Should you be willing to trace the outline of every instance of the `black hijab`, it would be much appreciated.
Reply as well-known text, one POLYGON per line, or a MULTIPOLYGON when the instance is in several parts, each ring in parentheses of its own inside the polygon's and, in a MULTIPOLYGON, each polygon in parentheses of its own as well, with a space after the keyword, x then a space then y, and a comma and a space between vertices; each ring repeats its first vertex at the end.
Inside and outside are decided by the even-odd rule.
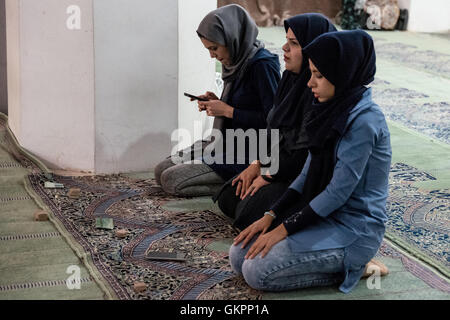
MULTIPOLYGON (((312 102, 313 96, 307 85, 311 75, 307 59, 303 57, 301 69, 298 74, 285 70, 278 87, 274 101, 274 106, 271 110, 267 118, 268 128, 280 129, 281 136, 285 139, 285 145, 289 151, 303 147, 302 142, 299 136, 303 120, 304 106, 308 105, 312 102)), ((284 25, 286 33, 290 27, 301 47, 304 48, 320 35, 327 32, 336 31, 334 25, 323 15, 316 13, 309 13, 294 16, 284 21, 284 25)))
POLYGON ((308 138, 308 147, 311 154, 311 161, 304 187, 302 200, 307 204, 316 196, 326 188, 332 177, 334 169, 334 154, 337 141, 343 134, 350 112, 362 98, 363 93, 367 90, 366 85, 373 81, 376 70, 376 59, 373 41, 369 34, 361 30, 326 33, 320 36, 309 45, 303 49, 303 54, 312 61, 321 74, 335 86, 335 96, 329 101, 322 103, 315 99, 312 105, 312 110, 309 120, 306 124, 306 131, 308 138))

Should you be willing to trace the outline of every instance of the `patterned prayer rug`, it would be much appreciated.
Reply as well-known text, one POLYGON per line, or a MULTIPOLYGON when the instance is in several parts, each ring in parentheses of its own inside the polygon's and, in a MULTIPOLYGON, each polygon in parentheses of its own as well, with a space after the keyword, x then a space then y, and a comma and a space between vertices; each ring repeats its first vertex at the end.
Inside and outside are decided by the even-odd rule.
MULTIPOLYGON (((189 210, 178 212, 168 210, 164 205, 171 201, 183 199, 168 196, 160 191, 153 180, 136 180, 120 175, 81 177, 68 177, 54 176, 54 181, 64 184, 64 189, 45 189, 44 184, 46 178, 39 174, 29 175, 29 184, 57 219, 91 258, 89 259, 107 283, 113 297, 122 299, 262 299, 265 293, 248 288, 242 277, 237 276, 230 270, 227 252, 215 250, 210 244, 214 242, 235 237, 237 232, 226 217, 209 210, 189 210), (146 260, 143 256, 147 249, 158 250, 172 249, 186 254, 186 262, 161 262, 146 260), (95 217, 111 217, 114 221, 114 230, 95 229, 95 217), (67 195, 68 189, 75 187, 82 189, 79 199, 70 199, 67 195), (140 293, 133 292, 133 284, 138 281, 147 283, 147 290, 140 293), (118 238, 115 234, 116 229, 125 229, 129 232, 127 238, 118 238)), ((401 259, 406 268, 434 288, 450 293, 450 287, 448 283, 425 268, 420 264, 406 257, 391 247, 387 243, 383 243, 378 255, 401 259)), ((434 247, 432 254, 443 255, 439 250, 444 248, 434 247)))
MULTIPOLYGON (((2 144, 30 173, 27 184, 36 201, 45 206, 58 229, 85 263, 93 276, 105 285, 101 287, 108 292, 110 297, 121 299, 264 299, 265 293, 249 288, 242 277, 235 276, 230 269, 226 250, 215 249, 214 242, 224 243, 223 239, 230 239, 238 234, 224 216, 210 210, 185 210, 180 212, 165 203, 187 200, 164 195, 152 180, 138 180, 120 175, 76 177, 53 176, 53 181, 63 183, 65 189, 46 189, 43 185, 51 176, 42 174, 43 170, 26 154, 17 149, 13 136, 2 137, 2 144), (142 255, 148 247, 155 250, 173 248, 187 254, 187 263, 158 262, 145 260, 142 255), (95 228, 95 217, 104 215, 114 218, 115 230, 100 230, 95 228), (144 281, 148 286, 146 291, 137 294, 133 289, 134 281, 144 281), (66 195, 70 187, 79 187, 82 193, 78 199, 71 199, 66 195), (119 228, 127 229, 129 235, 123 239, 115 236, 115 231, 119 228)), ((391 170, 391 197, 388 203, 391 217, 386 236, 395 235, 409 241, 409 246, 414 246, 426 253, 433 259, 444 262, 448 257, 448 237, 439 235, 448 218, 443 211, 431 220, 437 227, 430 229, 429 219, 425 219, 423 224, 416 218, 424 212, 408 204, 421 196, 428 205, 434 201, 448 204, 448 194, 442 191, 424 193, 409 185, 414 181, 435 179, 432 175, 403 164, 395 164, 391 170), (422 241, 421 234, 427 234, 431 240, 422 241)), ((401 253, 384 241, 377 256, 399 259, 407 271, 439 291, 450 293, 449 283, 421 264, 401 253)), ((0 127, 5 124, 0 120, 0 127)), ((276 296, 282 298, 283 293, 276 296)))
POLYGON ((402 163, 397 163, 391 167, 390 178, 390 188, 387 206, 389 217, 386 237, 405 248, 413 254, 434 266, 450 278, 450 189, 425 191, 411 185, 417 181, 436 180, 433 176, 402 163))
POLYGON ((378 58, 385 59, 410 68, 436 74, 450 79, 450 54, 447 54, 431 50, 420 50, 416 45, 387 41, 381 37, 373 36, 377 57, 378 58))
POLYGON ((64 184, 64 189, 46 189, 43 183, 48 180, 41 175, 29 175, 30 185, 73 238, 91 258, 92 262, 108 284, 114 297, 121 299, 197 299, 206 294, 210 288, 219 283, 226 289, 226 299, 258 299, 261 293, 250 289, 243 281, 236 278, 229 266, 226 252, 215 251, 207 246, 214 241, 233 237, 237 235, 227 218, 210 211, 171 212, 162 207, 168 200, 180 200, 180 198, 168 197, 151 181, 136 181, 120 175, 84 177, 67 177, 55 176, 53 181, 64 184), (165 262, 145 260, 144 255, 147 249, 158 251, 171 249, 186 254, 186 262, 165 262), (113 217, 114 230, 95 229, 95 217, 113 217), (81 188, 81 196, 77 199, 72 199, 67 196, 68 189, 74 187, 81 188), (148 286, 146 291, 139 293, 134 292, 133 287, 134 282, 145 282, 148 286), (129 235, 124 238, 118 238, 115 234, 116 229, 126 229, 129 235))
POLYGON ((443 101, 430 102, 430 97, 426 94, 405 88, 395 88, 387 81, 376 79, 371 85, 373 89, 373 98, 383 111, 387 119, 397 122, 411 129, 446 143, 450 143, 450 99, 443 101))

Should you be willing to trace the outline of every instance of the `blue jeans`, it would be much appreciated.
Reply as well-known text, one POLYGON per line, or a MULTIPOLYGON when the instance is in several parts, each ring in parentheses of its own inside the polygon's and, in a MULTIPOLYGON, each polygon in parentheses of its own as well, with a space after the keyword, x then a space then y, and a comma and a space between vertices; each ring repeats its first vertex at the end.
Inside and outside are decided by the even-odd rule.
POLYGON ((252 259, 244 259, 247 252, 256 239, 257 235, 244 249, 241 248, 242 242, 236 246, 232 245, 229 252, 230 263, 233 271, 238 274, 242 274, 247 283, 254 289, 268 291, 284 291, 309 287, 333 285, 344 281, 344 249, 334 249, 297 253, 290 250, 287 239, 285 239, 273 246, 267 255, 263 259, 259 254, 252 259))

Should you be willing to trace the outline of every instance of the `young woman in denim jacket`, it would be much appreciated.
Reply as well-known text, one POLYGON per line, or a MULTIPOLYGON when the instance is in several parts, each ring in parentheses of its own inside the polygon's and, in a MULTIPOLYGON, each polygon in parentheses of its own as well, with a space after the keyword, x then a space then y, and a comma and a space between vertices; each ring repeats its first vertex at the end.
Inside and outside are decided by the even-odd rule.
POLYGON ((242 274, 251 287, 262 290, 280 291, 307 287, 340 284, 339 289, 345 293, 351 292, 363 274, 367 263, 374 257, 383 239, 387 217, 385 206, 388 193, 388 178, 391 160, 390 134, 383 113, 371 99, 371 89, 366 87, 375 77, 375 53, 372 38, 363 30, 325 33, 303 49, 303 54, 308 57, 312 75, 308 85, 316 97, 312 105, 313 113, 307 124, 306 130, 309 136, 309 154, 302 172, 285 193, 263 217, 241 232, 230 249, 230 262, 234 271, 242 274))

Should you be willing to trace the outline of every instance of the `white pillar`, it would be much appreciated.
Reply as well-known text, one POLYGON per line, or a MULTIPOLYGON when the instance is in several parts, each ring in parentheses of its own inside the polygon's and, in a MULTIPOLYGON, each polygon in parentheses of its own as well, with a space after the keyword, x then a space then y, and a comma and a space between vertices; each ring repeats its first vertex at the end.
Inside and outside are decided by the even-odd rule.
POLYGON ((450 29, 450 1, 446 0, 399 0, 399 7, 408 9, 409 13, 408 25, 407 27, 408 31, 421 32, 448 32, 450 29))
POLYGON ((92 0, 6 0, 9 121, 11 127, 21 145, 54 167, 70 168, 94 171, 94 53, 92 43, 93 32, 92 17, 92 0), (65 21, 71 16, 65 12, 72 3, 78 5, 82 13, 80 30, 69 30, 65 21))
MULTIPOLYGON (((206 116, 205 112, 198 113, 197 102, 191 102, 188 98, 184 96, 184 92, 199 95, 209 91, 213 91, 220 97, 219 92, 215 91, 215 59, 211 59, 209 53, 200 41, 196 33, 197 28, 202 18, 217 7, 215 1, 195 0, 179 1, 178 30, 179 28, 179 59, 179 82, 178 93, 179 107, 178 120, 179 128, 185 129, 194 134, 199 134, 199 136, 192 136, 193 142, 199 139, 208 127, 212 127, 213 118, 206 116), (203 130, 195 130, 194 125, 200 123, 203 130), (203 71, 208 69, 208 73, 203 71)), ((179 148, 187 147, 191 144, 179 141, 179 148)))
POLYGON ((6 28, 5 5, 5 0, 0 0, 0 112, 7 114, 7 79, 6 74, 7 70, 6 59, 6 28))
POLYGON ((6 0, 9 110, 9 123, 21 145, 41 158, 52 167, 101 173, 111 173, 147 170, 153 167, 171 151, 171 134, 179 126, 192 131, 194 119, 201 119, 196 107, 182 95, 184 91, 199 93, 214 89, 214 62, 203 47, 195 32, 198 25, 205 14, 216 7, 215 1, 202 0, 6 0), (76 11, 66 11, 72 5, 79 6, 81 28, 77 29, 76 11))

